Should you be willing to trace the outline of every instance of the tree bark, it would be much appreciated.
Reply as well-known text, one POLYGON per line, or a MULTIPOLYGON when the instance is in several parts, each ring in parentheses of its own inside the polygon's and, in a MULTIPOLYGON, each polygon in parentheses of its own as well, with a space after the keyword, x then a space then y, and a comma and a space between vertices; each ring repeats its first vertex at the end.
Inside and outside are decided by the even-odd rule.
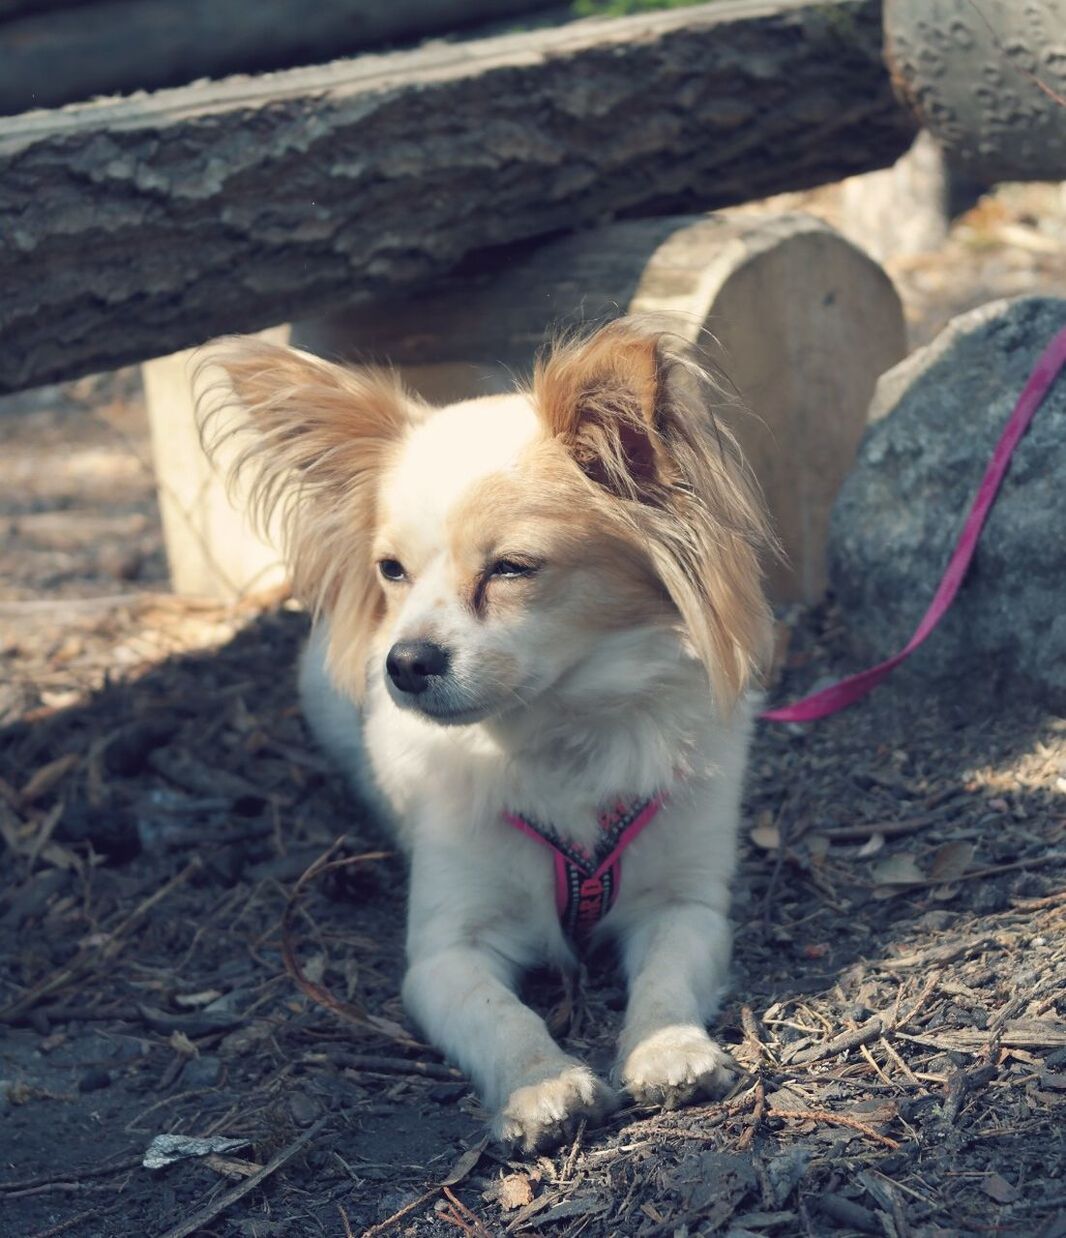
POLYGON ((721 0, 705 6, 413 51, 21 116, 6 124, 0 144, 0 390, 11 390, 175 351, 222 332, 250 330, 426 281, 476 253, 618 217, 703 209, 813 185, 886 165, 907 149, 913 124, 895 102, 880 57, 879 0, 721 0))
POLYGON ((514 18, 548 6, 553 0, 313 0, 181 0, 97 0, 74 7, 6 15, 0 0, 0 114, 14 114, 33 108, 51 108, 100 96, 179 86, 200 79, 281 69, 335 59, 372 46, 450 32, 481 22, 514 18))

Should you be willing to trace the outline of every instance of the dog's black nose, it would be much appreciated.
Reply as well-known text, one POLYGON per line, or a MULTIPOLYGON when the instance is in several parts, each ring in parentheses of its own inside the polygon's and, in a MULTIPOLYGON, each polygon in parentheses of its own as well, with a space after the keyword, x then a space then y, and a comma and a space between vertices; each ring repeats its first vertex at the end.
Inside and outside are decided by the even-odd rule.
POLYGON ((445 675, 449 664, 449 655, 446 649, 432 642, 418 640, 398 642, 392 646, 386 658, 386 671, 393 682, 403 693, 420 694, 429 687, 431 677, 445 675))

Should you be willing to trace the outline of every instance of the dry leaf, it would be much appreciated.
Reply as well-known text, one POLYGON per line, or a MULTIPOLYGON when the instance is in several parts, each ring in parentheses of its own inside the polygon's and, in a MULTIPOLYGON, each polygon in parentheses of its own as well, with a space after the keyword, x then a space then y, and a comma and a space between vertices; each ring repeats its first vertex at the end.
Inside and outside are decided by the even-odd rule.
POLYGON ((925 881, 925 875, 918 866, 914 855, 910 853, 895 853, 879 859, 871 868, 872 876, 877 883, 883 885, 901 885, 918 884, 925 881))
POLYGON ((37 825, 36 832, 27 850, 27 855, 32 865, 49 843, 55 829, 65 810, 65 801, 61 799, 53 807, 41 820, 37 825))
POLYGON ((500 1181, 497 1189, 496 1198, 502 1209, 511 1210, 528 1205, 534 1198, 533 1184, 531 1179, 527 1174, 518 1172, 507 1175, 500 1181))
POLYGON ((56 711, 69 708, 84 701, 84 693, 76 689, 62 691, 42 690, 40 694, 42 704, 48 708, 56 711))
POLYGON ((940 847, 934 855, 930 871, 930 877, 941 882, 951 882, 962 876, 968 868, 973 857, 973 847, 967 842, 952 842, 940 847))
POLYGON ((38 858, 54 867, 77 873, 81 872, 83 868, 83 862, 74 852, 51 840, 41 850, 38 858))
POLYGON ((440 1185, 445 1186, 453 1186, 463 1181, 476 1166, 481 1158, 488 1141, 487 1137, 463 1153, 453 1165, 451 1169, 440 1185))
POLYGON ((237 1151, 249 1146, 250 1141, 246 1139, 215 1136, 203 1138, 186 1136, 178 1134, 162 1134, 154 1137, 145 1152, 142 1163, 146 1169, 160 1169, 182 1159, 204 1157, 210 1155, 237 1151))
POLYGON ((885 847, 885 836, 879 832, 874 832, 864 844, 860 848, 857 853, 857 858, 869 858, 879 853, 885 847))
POLYGON ((981 1179, 981 1186, 984 1192, 997 1202, 1005 1204, 1015 1199, 1017 1193, 1015 1187, 997 1173, 992 1173, 981 1179))
POLYGON ((952 901, 958 894, 961 887, 959 882, 951 882, 933 888, 930 895, 933 901, 942 902, 952 901))
POLYGON ((199 1056, 199 1049, 182 1030, 176 1030, 171 1033, 169 1040, 169 1046, 182 1056, 191 1058, 199 1056))
POLYGON ((757 825, 750 832, 751 841, 758 847, 764 850, 778 850, 781 845, 780 833, 776 826, 757 825))
POLYGON ((188 994, 176 994, 173 999, 175 1005, 183 1009, 203 1007, 223 996, 222 990, 216 989, 207 989, 188 994))
POLYGON ((28 804, 48 791, 55 785, 75 766, 79 763, 80 758, 77 754, 69 753, 41 766, 21 789, 20 796, 22 804, 28 804))

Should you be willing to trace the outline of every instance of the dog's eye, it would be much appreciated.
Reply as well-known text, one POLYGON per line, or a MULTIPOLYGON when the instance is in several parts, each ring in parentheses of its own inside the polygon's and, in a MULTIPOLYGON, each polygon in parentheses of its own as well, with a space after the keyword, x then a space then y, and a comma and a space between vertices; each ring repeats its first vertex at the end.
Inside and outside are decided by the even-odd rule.
POLYGON ((537 571, 536 566, 530 563, 511 559, 501 559, 492 564, 488 574, 492 577, 510 579, 531 576, 537 571))
POLYGON ((379 562, 378 566, 381 576, 388 581, 398 582, 406 580, 406 573, 404 567, 398 560, 392 559, 384 559, 379 562))

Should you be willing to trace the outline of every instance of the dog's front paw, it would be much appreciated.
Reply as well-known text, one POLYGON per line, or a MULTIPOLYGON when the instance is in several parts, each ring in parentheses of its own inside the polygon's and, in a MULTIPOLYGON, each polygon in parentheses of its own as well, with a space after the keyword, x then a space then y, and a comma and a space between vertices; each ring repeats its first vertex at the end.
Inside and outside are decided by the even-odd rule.
POLYGON ((670 1110, 698 1096, 717 1097, 728 1091, 735 1079, 737 1067, 728 1054, 713 1041, 703 1028, 691 1025, 680 1025, 660 1029, 641 1040, 625 1057, 621 1064, 620 1077, 628 1092, 639 1102, 657 1104, 670 1110))
POLYGON ((537 1081, 519 1087, 512 1091, 495 1120, 494 1133, 501 1142, 527 1153, 539 1152, 554 1146, 571 1136, 582 1119, 595 1122, 617 1106, 616 1094, 588 1068, 576 1062, 564 1062, 558 1070, 537 1081))

